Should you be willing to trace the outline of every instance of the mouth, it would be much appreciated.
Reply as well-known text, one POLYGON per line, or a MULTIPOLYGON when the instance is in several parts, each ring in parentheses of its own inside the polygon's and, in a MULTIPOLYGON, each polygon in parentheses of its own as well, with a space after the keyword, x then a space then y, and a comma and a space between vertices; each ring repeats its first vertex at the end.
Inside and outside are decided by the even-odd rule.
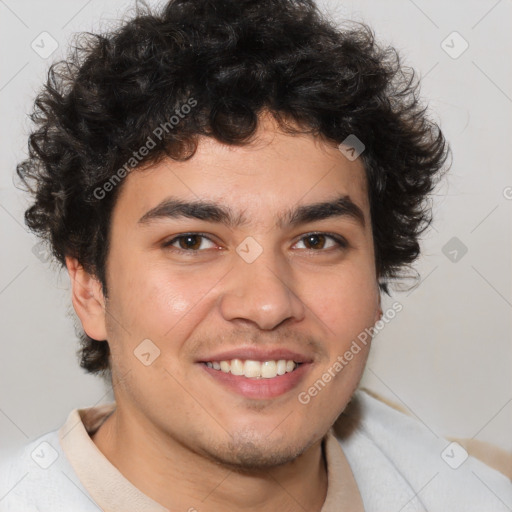
POLYGON ((230 360, 212 361, 202 362, 209 368, 227 374, 243 377, 249 379, 272 379, 296 371, 302 363, 289 359, 268 360, 264 361, 253 360, 249 359, 245 360, 235 358, 230 360))
POLYGON ((239 347, 216 354, 205 354, 196 361, 199 367, 203 369, 210 383, 226 391, 245 398, 262 400, 275 398, 290 392, 299 387, 314 366, 314 357, 283 348, 265 349, 250 347, 239 347))

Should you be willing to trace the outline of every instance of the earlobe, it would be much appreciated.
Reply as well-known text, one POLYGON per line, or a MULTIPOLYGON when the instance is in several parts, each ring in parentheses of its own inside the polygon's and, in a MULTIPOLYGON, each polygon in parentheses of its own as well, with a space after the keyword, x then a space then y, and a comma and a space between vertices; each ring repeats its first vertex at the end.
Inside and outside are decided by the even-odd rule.
POLYGON ((83 329, 89 337, 99 341, 106 340, 107 338, 105 319, 105 300, 102 286, 98 279, 86 271, 76 258, 66 257, 66 266, 70 277, 71 285, 72 301, 74 309, 82 324, 83 329))

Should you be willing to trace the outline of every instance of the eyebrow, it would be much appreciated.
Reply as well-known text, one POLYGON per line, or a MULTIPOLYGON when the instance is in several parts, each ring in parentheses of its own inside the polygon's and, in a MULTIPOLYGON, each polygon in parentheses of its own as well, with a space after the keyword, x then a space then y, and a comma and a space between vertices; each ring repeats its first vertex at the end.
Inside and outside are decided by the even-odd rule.
MULTIPOLYGON (((230 208, 222 204, 207 200, 189 201, 174 197, 169 197, 147 212, 139 219, 138 224, 146 224, 165 219, 188 218, 223 224, 231 228, 236 228, 248 225, 249 221, 243 212, 235 212, 230 208)), ((345 218, 353 220, 364 229, 365 225, 365 218, 364 213, 360 207, 352 201, 348 195, 341 195, 332 200, 305 205, 301 205, 285 211, 278 216, 276 227, 280 229, 333 218, 345 218)))

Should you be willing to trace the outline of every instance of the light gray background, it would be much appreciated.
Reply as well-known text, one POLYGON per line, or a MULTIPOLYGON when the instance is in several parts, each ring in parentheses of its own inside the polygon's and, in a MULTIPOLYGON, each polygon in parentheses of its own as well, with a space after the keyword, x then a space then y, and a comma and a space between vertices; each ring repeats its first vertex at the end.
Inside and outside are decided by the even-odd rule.
MULTIPOLYGON (((384 300, 384 309, 397 299, 404 309, 377 335, 363 384, 405 407, 438 436, 475 437, 512 451, 512 328, 511 263, 512 221, 512 128, 511 0, 445 1, 410 0, 337 2, 333 0, 319 3, 337 20, 354 19, 371 23, 381 41, 392 44, 401 52, 405 63, 415 68, 422 78, 422 93, 431 106, 432 116, 439 121, 453 149, 453 168, 435 197, 435 224, 426 234, 422 256, 416 266, 423 279, 417 288, 384 300), (442 251, 454 236, 467 247, 467 253, 454 263, 442 251), (445 38, 453 53, 462 47, 452 32, 457 30, 470 47, 455 60, 440 45, 445 38)), ((28 199, 13 186, 14 165, 24 157, 29 126, 27 114, 50 62, 63 56, 71 33, 111 26, 132 3, 125 0, 78 0, 56 1, 0 0, 0 146, 1 150, 0 201, 1 250, 0 267, 1 354, 0 359, 0 453, 4 453, 45 432, 59 427, 73 408, 98 404, 113 399, 99 378, 86 375, 79 367, 75 354, 77 345, 71 316, 67 274, 52 269, 31 252, 37 240, 25 230, 22 218, 28 199), (30 46, 44 30, 60 44, 56 52, 45 61, 30 46)))

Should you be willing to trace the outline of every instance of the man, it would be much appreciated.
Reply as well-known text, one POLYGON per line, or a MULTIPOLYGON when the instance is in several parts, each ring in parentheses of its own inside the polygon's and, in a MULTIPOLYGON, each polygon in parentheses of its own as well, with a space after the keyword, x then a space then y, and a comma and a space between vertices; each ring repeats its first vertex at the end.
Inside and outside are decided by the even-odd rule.
POLYGON ((448 148, 440 131, 425 115, 414 84, 400 66, 393 50, 379 48, 366 26, 341 32, 322 18, 311 1, 173 0, 156 15, 145 11, 108 35, 89 35, 70 62, 54 66, 36 104, 28 157, 17 169, 36 199, 26 214, 27 224, 50 243, 54 254, 70 273, 73 306, 82 324, 82 367, 111 379, 116 403, 72 411, 64 427, 33 442, 2 468, 0 510, 217 511, 333 511, 506 510, 512 492, 507 478, 471 457, 455 472, 439 455, 449 442, 433 438, 422 426, 357 389, 369 351, 373 326, 390 313, 381 309, 380 295, 419 254, 419 236, 431 220, 427 198, 442 174, 448 148))

